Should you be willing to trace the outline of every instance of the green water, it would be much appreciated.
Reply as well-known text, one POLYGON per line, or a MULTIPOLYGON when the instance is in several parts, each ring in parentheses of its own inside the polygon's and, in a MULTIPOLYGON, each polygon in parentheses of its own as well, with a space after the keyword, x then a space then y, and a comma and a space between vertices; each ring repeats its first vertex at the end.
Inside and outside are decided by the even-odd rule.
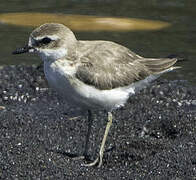
MULTIPOLYGON (((73 14, 106 16, 139 18, 146 19, 166 21, 172 24, 172 26, 168 28, 156 31, 112 32, 75 32, 78 39, 86 40, 84 39, 93 40, 98 39, 115 41, 129 48, 142 56, 149 57, 165 57, 171 54, 175 54, 186 58, 190 61, 180 64, 183 68, 166 76, 167 78, 174 79, 182 79, 187 80, 196 85, 196 47, 195 43, 196 37, 196 0, 185 1, 187 0, 147 0, 149 1, 139 0, 136 1, 132 0, 68 0, 64 1, 60 0, 47 0, 43 1, 37 0, 30 1, 24 0, 8 0, 0 3, 0 13, 21 12, 39 12, 73 14)), ((34 28, 16 26, 12 25, 0 24, 0 65, 15 64, 37 64, 41 62, 39 58, 32 55, 22 55, 14 56, 10 53, 17 47, 21 47, 27 42, 29 34, 34 28)))

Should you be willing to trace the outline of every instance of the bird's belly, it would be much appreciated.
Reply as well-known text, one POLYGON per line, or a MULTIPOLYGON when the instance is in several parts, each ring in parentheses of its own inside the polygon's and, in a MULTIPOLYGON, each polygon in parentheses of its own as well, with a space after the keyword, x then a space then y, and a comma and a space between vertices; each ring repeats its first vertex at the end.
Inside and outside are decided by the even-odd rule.
POLYGON ((88 105, 92 108, 99 108, 97 107, 110 111, 113 109, 119 108, 119 107, 124 105, 129 97, 129 93, 126 91, 125 91, 120 88, 113 89, 109 90, 100 90, 95 88, 95 87, 84 84, 83 84, 77 88, 76 91, 87 101, 88 105))
POLYGON ((78 106, 82 108, 89 109, 98 108, 102 109, 111 110, 119 107, 123 105, 127 100, 129 96, 128 92, 123 91, 119 88, 114 89, 110 90, 100 90, 95 88, 95 87, 87 85, 75 78, 70 77, 58 70, 54 70, 53 68, 44 68, 46 79, 47 79, 50 86, 60 94, 65 101, 72 105, 78 106))

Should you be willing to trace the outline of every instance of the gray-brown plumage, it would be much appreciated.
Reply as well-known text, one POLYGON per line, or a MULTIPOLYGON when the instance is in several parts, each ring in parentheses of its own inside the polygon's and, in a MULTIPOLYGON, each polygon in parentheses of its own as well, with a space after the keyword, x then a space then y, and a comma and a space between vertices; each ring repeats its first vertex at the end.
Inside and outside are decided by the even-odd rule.
MULTIPOLYGON (((107 110, 107 120, 108 120, 98 156, 93 162, 85 165, 88 166, 93 166, 97 164, 101 167, 103 157, 105 144, 112 121, 112 110, 116 109, 124 105, 127 101, 130 95, 135 93, 141 88, 143 88, 163 73, 178 68, 172 66, 176 63, 177 59, 162 58, 158 59, 148 58, 144 58, 136 54, 125 47, 113 42, 107 41, 78 41, 70 29, 61 24, 49 23, 36 28, 31 34, 29 40, 28 45, 13 52, 15 54, 19 54, 29 52, 39 54, 44 62, 44 73, 49 83, 55 90, 61 94, 63 99, 72 104, 88 110, 88 119, 91 120, 91 109, 103 109, 107 110)), ((84 154, 85 158, 88 148, 88 142, 91 124, 89 125, 84 154)))
POLYGON ((98 89, 103 90, 107 90, 115 88, 129 85, 140 80, 144 79, 150 75, 158 74, 165 70, 170 68, 178 60, 176 59, 162 58, 158 59, 146 58, 140 56, 136 54, 127 48, 123 46, 113 42, 107 41, 77 41, 72 31, 65 26, 61 24, 46 24, 36 29, 30 34, 33 39, 36 38, 41 37, 41 39, 33 41, 33 46, 40 48, 52 49, 56 49, 60 47, 64 43, 64 48, 68 50, 68 53, 66 57, 67 60, 73 61, 73 64, 76 64, 77 69, 75 77, 87 84, 93 86, 98 89), (64 38, 58 39, 46 44, 42 43, 44 37, 52 36, 55 35, 64 38))
POLYGON ((124 86, 131 85, 130 84, 143 79, 150 75, 160 73, 165 70, 170 68, 172 65, 176 63, 177 59, 162 58, 158 59, 146 58, 139 56, 125 47, 113 42, 105 41, 79 41, 77 51, 78 49, 77 55, 78 53, 80 58, 81 64, 78 68, 76 73, 76 77, 87 84, 92 85, 101 90, 106 90, 124 86), (83 55, 80 57, 81 53, 83 55))

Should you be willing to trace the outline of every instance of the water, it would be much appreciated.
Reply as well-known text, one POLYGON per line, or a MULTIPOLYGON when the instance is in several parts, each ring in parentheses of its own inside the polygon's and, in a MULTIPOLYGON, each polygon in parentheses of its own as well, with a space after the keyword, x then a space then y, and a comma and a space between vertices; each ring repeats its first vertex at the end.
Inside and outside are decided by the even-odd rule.
MULTIPOLYGON (((140 18, 144 19, 159 20, 168 22, 172 24, 170 27, 156 31, 141 31, 119 32, 78 32, 80 31, 74 32, 77 38, 83 40, 87 39, 92 40, 98 39, 114 41, 128 47, 135 52, 142 56, 149 57, 165 57, 172 54, 187 58, 189 61, 180 64, 183 68, 166 76, 167 78, 174 79, 184 79, 189 81, 194 84, 196 84, 196 53, 195 49, 196 29, 196 0, 191 0, 187 1, 183 0, 150 0, 146 1, 140 0, 135 1, 127 0, 69 0, 65 1, 59 0, 54 1, 50 0, 41 1, 37 0, 27 2, 24 0, 12 0, 8 1, 0 2, 0 13, 21 12, 32 12, 74 14, 89 15, 120 17, 140 18)), ((1 46, 0 55, 0 65, 19 64, 38 64, 41 62, 39 58, 31 55, 22 55, 14 56, 10 53, 17 47, 23 46, 27 42, 29 33, 35 28, 10 25, 6 24, 0 24, 0 48, 1 46)))

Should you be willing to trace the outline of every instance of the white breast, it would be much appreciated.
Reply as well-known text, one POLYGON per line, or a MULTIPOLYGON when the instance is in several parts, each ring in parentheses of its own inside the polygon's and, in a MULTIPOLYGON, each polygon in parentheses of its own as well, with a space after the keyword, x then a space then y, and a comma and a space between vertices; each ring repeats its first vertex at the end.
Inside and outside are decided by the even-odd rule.
POLYGON ((55 90, 67 101, 72 104, 74 104, 77 97, 77 95, 75 91, 74 92, 74 88, 70 82, 69 78, 67 77, 69 76, 71 77, 75 70, 70 66, 68 64, 64 64, 68 62, 66 62, 62 64, 55 61, 54 62, 44 61, 44 72, 50 86, 55 90))
POLYGON ((75 71, 76 69, 70 65, 71 64, 67 61, 55 61, 51 63, 45 61, 44 63, 44 67, 45 75, 48 81, 49 85, 53 88, 70 104, 87 108, 101 108, 109 110, 116 108, 123 105, 127 100, 129 96, 130 91, 128 91, 122 88, 118 88, 110 90, 99 90, 92 86, 87 85, 75 78, 74 77, 75 71))

